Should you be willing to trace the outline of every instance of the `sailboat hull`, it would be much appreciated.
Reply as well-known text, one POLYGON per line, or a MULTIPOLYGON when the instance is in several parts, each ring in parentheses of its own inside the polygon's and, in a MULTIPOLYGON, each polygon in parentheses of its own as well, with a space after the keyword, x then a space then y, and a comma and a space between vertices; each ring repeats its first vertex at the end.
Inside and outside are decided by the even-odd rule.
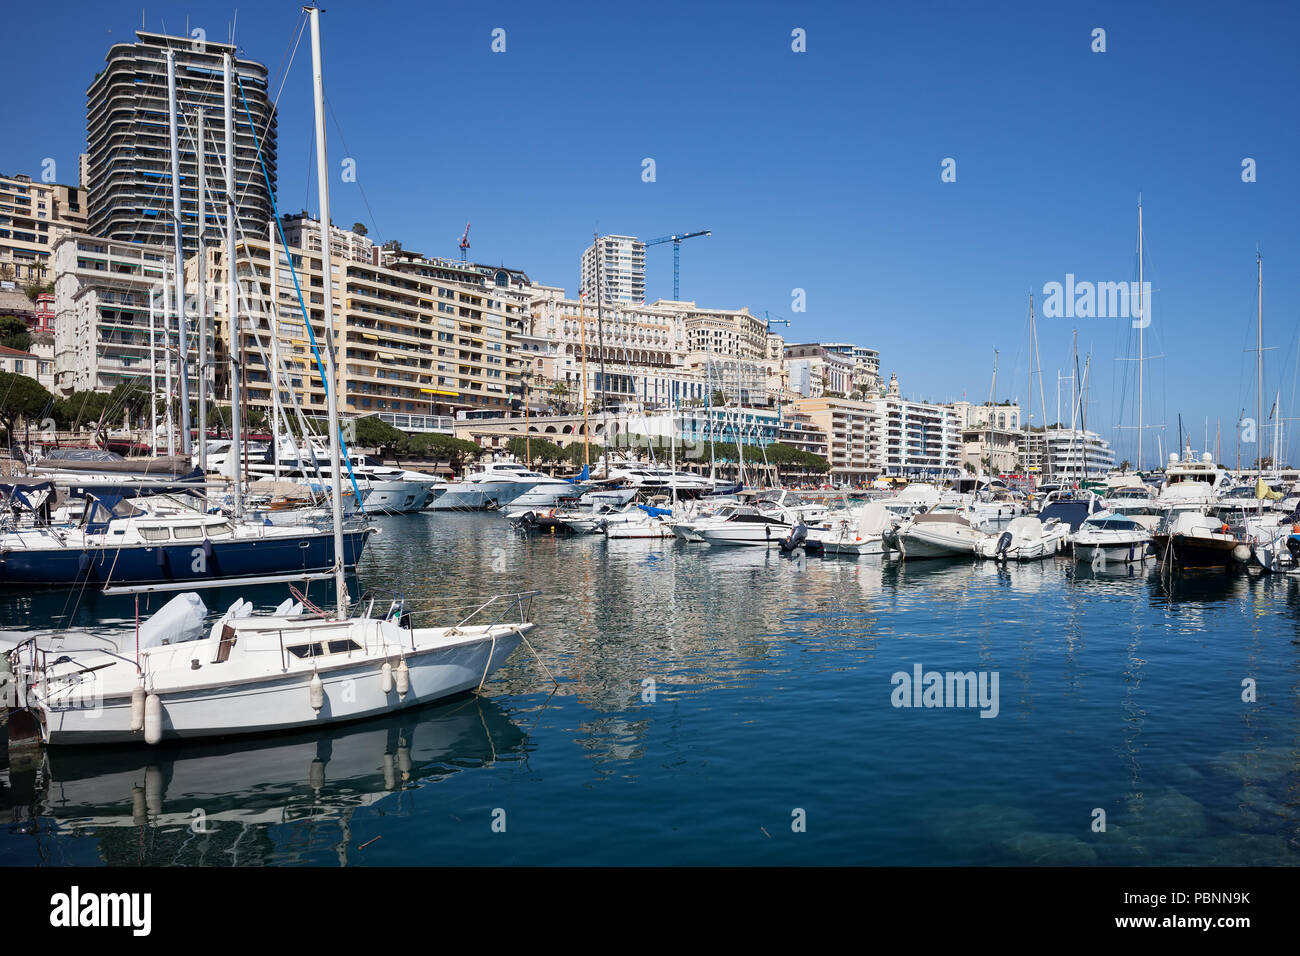
MULTIPOLYGON (((224 541, 214 539, 168 544, 103 545, 84 549, 77 547, 13 549, 0 551, 0 586, 60 586, 85 584, 126 585, 185 582, 200 586, 206 581, 297 572, 314 573, 329 571, 334 567, 334 547, 332 531, 224 541)), ((344 534, 345 566, 353 569, 361 557, 369 532, 362 530, 344 534)))
MULTIPOLYGON (((310 683, 314 671, 297 668, 278 678, 259 677, 254 680, 155 689, 161 704, 161 740, 167 741, 261 734, 349 722, 414 707, 473 690, 508 658, 522 641, 522 632, 535 625, 498 626, 488 635, 415 651, 406 650, 403 658, 409 670, 410 688, 403 697, 394 689, 383 691, 382 661, 370 657, 317 669, 323 685, 323 705, 318 712, 311 705, 310 683)), ((39 705, 45 741, 49 746, 144 743, 142 733, 131 729, 131 698, 128 694, 62 706, 39 705)), ((203 648, 197 648, 195 659, 203 663, 203 648)), ((417 630, 415 640, 421 642, 421 632, 417 630)))

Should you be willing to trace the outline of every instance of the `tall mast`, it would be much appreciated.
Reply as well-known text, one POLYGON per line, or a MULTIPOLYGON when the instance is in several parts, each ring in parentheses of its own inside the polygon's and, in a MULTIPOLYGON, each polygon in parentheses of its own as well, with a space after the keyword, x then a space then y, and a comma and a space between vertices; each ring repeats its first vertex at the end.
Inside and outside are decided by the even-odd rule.
POLYGON ((207 385, 208 353, 206 293, 206 191, 205 110, 200 107, 196 112, 197 197, 198 241, 197 300, 198 374, 197 379, 198 467, 206 473, 207 467, 207 385))
POLYGON ((150 362, 151 431, 151 447, 153 455, 157 455, 157 435, 158 419, 156 403, 157 385, 156 346, 155 330, 156 326, 156 304, 157 287, 150 290, 149 300, 150 308, 150 329, 149 338, 150 362))
POLYGON ((989 481, 990 487, 995 470, 993 462, 993 408, 996 401, 996 386, 999 350, 994 349, 994 362, 990 395, 988 414, 989 462, 989 481))
POLYGON ((334 530, 335 576, 338 616, 346 618, 349 602, 346 583, 344 541, 342 527, 342 467, 340 451, 340 430, 337 391, 332 294, 332 275, 329 232, 330 222, 323 83, 319 26, 319 8, 308 7, 311 26, 318 194, 320 210, 321 254, 326 359, 328 420, 330 433, 330 459, 333 487, 332 506, 334 530))
POLYGON ((182 429, 181 453, 187 456, 191 453, 190 422, 187 364, 188 360, 188 344, 186 324, 182 305, 184 297, 184 256, 183 252, 177 124, 176 119, 177 107, 175 73, 175 51, 169 48, 166 52, 171 180, 174 245, 175 252, 176 298, 179 330, 178 343, 179 354, 178 363, 181 425, 182 429))
MULTIPOLYGON (((163 297, 163 308, 162 312, 164 351, 166 403, 166 422, 168 437, 168 456, 176 455, 175 438, 175 431, 172 388, 173 390, 172 376, 173 350, 170 319, 171 299, 170 287, 166 278, 166 262, 164 262, 163 297)), ((173 280, 175 278, 173 265, 173 280)))
POLYGON ((224 68, 225 172, 226 211, 226 267, 228 286, 227 292, 231 399, 231 452, 234 461, 232 513, 237 519, 242 513, 243 504, 242 481, 244 466, 244 454, 241 443, 242 393, 240 375, 240 337, 238 307, 238 283, 236 261, 236 231, 235 152, 233 109, 233 54, 224 53, 224 68))
POLYGON ((278 379, 280 373, 278 333, 278 254, 276 244, 277 223, 274 218, 268 225, 271 271, 271 301, 268 321, 270 333, 271 371, 269 378, 272 390, 272 414, 271 429, 275 480, 279 481, 281 473, 281 454, 279 436, 280 417, 282 412, 278 379))
MULTIPOLYGON (((581 364, 581 399, 583 412, 584 458, 586 465, 590 467, 589 429, 588 424, 587 395, 587 380, 585 334, 585 313, 584 308, 585 292, 580 292, 579 299, 580 308, 579 313, 581 364)), ((608 477, 610 462, 607 450, 605 476, 608 477)))
MULTIPOLYGON (((603 339, 603 286, 601 264, 603 250, 599 242, 598 233, 593 233, 597 250, 596 265, 597 332, 598 336, 599 364, 601 383, 598 393, 601 406, 601 416, 603 425, 607 422, 606 415, 606 392, 608 385, 605 368, 605 351, 603 339)), ((603 427, 602 431, 607 434, 607 427, 603 427)))
MULTIPOLYGON (((1262 460, 1262 447, 1261 434, 1263 426, 1262 405, 1263 375, 1262 314, 1262 258, 1257 248, 1257 417, 1256 438, 1257 460, 1257 480, 1262 478, 1263 471, 1262 460)), ((1258 499, 1258 509, 1262 514, 1262 499, 1258 499)))
POLYGON ((1143 257, 1143 219, 1141 197, 1139 197, 1138 263, 1139 271, 1138 297, 1139 333, 1139 352, 1138 363, 1139 377, 1138 400, 1138 432, 1137 469, 1140 475, 1142 469, 1143 447, 1143 419, 1144 411, 1143 400, 1144 378, 1144 344, 1145 312, 1147 305, 1143 299, 1144 286, 1143 257))

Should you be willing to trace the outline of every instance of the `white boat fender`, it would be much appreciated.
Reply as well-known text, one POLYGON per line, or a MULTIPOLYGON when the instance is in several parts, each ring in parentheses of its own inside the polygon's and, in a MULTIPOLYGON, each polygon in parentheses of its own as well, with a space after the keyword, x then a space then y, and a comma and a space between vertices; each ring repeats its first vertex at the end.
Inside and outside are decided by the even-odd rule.
POLYGON ((400 771, 403 781, 409 781, 411 777, 412 763, 409 745, 404 738, 399 738, 396 754, 397 769, 400 771))
POLYGON ((324 700, 324 687, 318 673, 314 672, 311 680, 309 683, 309 696, 311 705, 314 711, 318 712, 323 708, 324 700))
POLYGON ((393 670, 391 663, 385 661, 381 669, 381 691, 385 696, 391 693, 394 685, 393 670))
POLYGON ((133 823, 137 826, 145 826, 148 822, 145 793, 143 787, 136 785, 132 787, 132 817, 133 823))
POLYGON ((409 670, 403 658, 400 662, 394 673, 395 685, 400 699, 404 699, 408 692, 410 687, 409 670))
POLYGON ((145 700, 144 709, 144 734, 146 742, 151 745, 157 745, 162 739, 162 703, 158 694, 148 694, 145 700))
POLYGON ((1232 553, 1233 557, 1239 562, 1244 563, 1250 560, 1251 554, 1249 547, 1243 544, 1239 544, 1234 547, 1232 553))
POLYGON ((146 807, 148 814, 155 819, 163 813, 165 788, 163 775, 158 766, 150 764, 145 770, 145 776, 144 791, 146 807))
POLYGON ((131 729, 133 733, 143 731, 145 722, 145 711, 146 695, 143 684, 139 684, 132 690, 131 701, 131 729))
POLYGON ((397 790, 397 786, 393 755, 386 752, 383 756, 383 770, 385 791, 391 791, 397 790))

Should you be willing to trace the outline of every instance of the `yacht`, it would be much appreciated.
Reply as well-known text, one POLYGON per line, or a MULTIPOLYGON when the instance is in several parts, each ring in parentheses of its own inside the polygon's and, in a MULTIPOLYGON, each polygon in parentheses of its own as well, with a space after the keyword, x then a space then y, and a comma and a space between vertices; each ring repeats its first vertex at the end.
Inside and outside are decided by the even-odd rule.
POLYGON ((428 511, 462 511, 495 509, 513 502, 526 492, 540 484, 562 482, 572 490, 571 484, 531 470, 517 462, 490 462, 481 466, 459 481, 449 483, 444 491, 427 506, 428 511))
MULTIPOLYGON (((366 512, 374 514, 403 514, 421 510, 432 496, 436 497, 447 484, 443 478, 384 464, 379 458, 352 453, 348 458, 349 467, 344 468, 345 487, 354 480, 366 512)), ((326 450, 317 439, 299 448, 291 440, 281 438, 279 480, 302 484, 318 495, 326 494, 332 486, 332 475, 326 450)), ((270 443, 255 453, 251 449, 245 460, 246 473, 251 481, 274 479, 277 471, 270 443)), ((233 477, 235 463, 228 443, 218 443, 208 457, 208 471, 233 477)))
POLYGON ((609 478, 621 481, 627 486, 645 494, 667 494, 682 498, 694 498, 710 493, 714 488, 714 482, 709 478, 653 466, 631 465, 622 467, 614 466, 609 469, 609 478))
POLYGON ((1179 459, 1176 453, 1170 453, 1163 484, 1157 498, 1157 507, 1166 512, 1189 511, 1202 511, 1211 505, 1217 497, 1226 478, 1226 471, 1215 463, 1211 454, 1207 451, 1198 459, 1188 445, 1183 458, 1179 459))

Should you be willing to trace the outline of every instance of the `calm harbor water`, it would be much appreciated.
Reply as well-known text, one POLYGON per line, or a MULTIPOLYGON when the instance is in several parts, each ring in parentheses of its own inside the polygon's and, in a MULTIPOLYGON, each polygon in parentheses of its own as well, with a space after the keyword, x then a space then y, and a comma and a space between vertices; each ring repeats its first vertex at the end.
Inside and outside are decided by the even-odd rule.
MULTIPOLYGON (((1300 858, 1300 580, 1213 572, 1163 582, 1155 568, 1078 569, 1064 560, 1001 568, 991 563, 784 558, 773 552, 664 542, 516 536, 497 515, 438 514, 385 518, 359 569, 360 585, 402 592, 411 603, 443 605, 430 621, 445 622, 494 593, 537 588, 535 646, 559 687, 522 647, 478 696, 328 732, 204 746, 49 754, 35 767, 0 766, 0 865, 515 864, 1296 864, 1300 858), (893 674, 927 671, 998 674, 997 715, 983 719, 978 708, 895 708, 893 674), (1242 701, 1246 680, 1255 681, 1256 701, 1242 701)), ((57 620, 131 622, 130 601, 91 595, 2 593, 0 619, 8 629, 57 620)))

